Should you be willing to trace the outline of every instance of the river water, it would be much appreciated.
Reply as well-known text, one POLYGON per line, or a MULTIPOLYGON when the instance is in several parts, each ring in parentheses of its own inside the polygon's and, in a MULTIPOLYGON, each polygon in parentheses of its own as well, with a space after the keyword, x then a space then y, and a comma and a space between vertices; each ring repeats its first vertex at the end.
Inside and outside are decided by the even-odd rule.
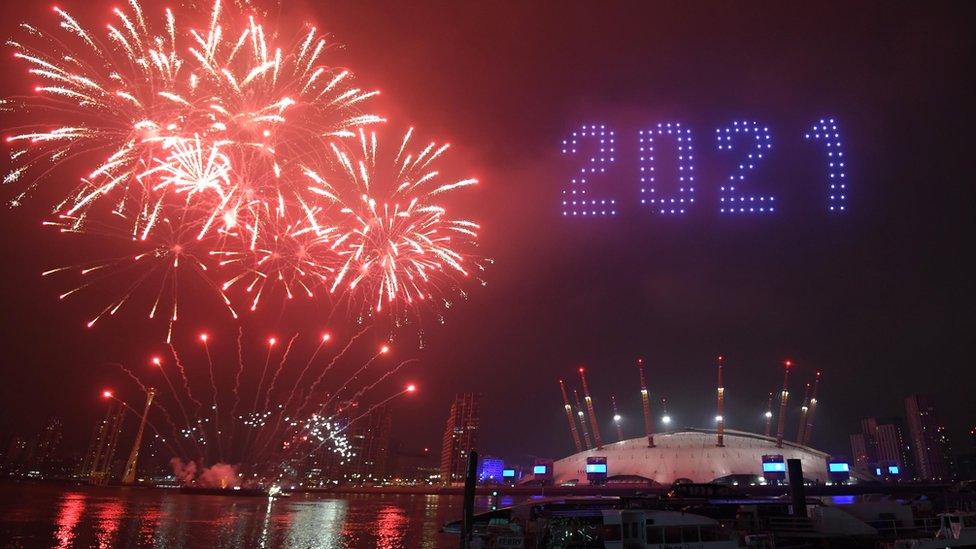
MULTIPOLYGON (((251 548, 426 548, 457 547, 457 538, 437 532, 445 522, 461 518, 462 499, 458 496, 418 495, 301 495, 270 501, 265 498, 183 495, 174 490, 54 485, 50 484, 0 483, 0 547, 58 547, 251 548)), ((477 508, 489 505, 485 498, 479 498, 477 508)))

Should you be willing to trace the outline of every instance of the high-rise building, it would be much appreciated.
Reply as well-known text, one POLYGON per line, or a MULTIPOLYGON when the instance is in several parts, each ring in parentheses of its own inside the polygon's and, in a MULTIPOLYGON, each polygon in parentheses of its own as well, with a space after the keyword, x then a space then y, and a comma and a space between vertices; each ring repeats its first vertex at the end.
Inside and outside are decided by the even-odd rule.
POLYGON ((869 453, 869 448, 866 435, 863 433, 858 433, 850 435, 850 439, 853 461, 857 467, 864 469, 868 468, 873 462, 869 453))
POLYGON ((469 453, 477 448, 477 443, 479 424, 479 395, 475 393, 463 393, 457 394, 451 406, 450 413, 445 428, 442 443, 441 461, 440 466, 441 482, 447 485, 464 482, 469 453))
POLYGON ((941 424, 933 404, 928 397, 920 395, 911 395, 905 399, 905 406, 908 430, 915 456, 916 478, 931 480, 950 480, 955 477, 954 466, 949 438, 945 426, 941 424))
POLYGON ((851 435, 851 447, 855 464, 865 469, 873 469, 879 466, 884 470, 891 466, 898 467, 896 469, 903 478, 910 478, 910 473, 914 459, 910 450, 911 446, 905 436, 901 420, 893 418, 878 418, 870 417, 861 420, 861 433, 851 435))
POLYGON ((392 411, 389 405, 384 405, 375 409, 357 422, 352 424, 348 438, 355 454, 350 464, 348 473, 350 478, 359 483, 371 482, 385 479, 390 473, 389 469, 391 453, 392 411))

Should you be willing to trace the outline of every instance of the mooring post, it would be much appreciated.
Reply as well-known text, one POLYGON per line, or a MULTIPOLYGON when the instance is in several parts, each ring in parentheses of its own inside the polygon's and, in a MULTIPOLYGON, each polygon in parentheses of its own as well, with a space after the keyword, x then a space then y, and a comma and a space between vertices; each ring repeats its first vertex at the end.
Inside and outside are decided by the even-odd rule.
POLYGON ((463 516, 461 534, 461 542, 460 547, 464 549, 468 548, 472 539, 473 531, 474 505, 476 481, 476 473, 478 457, 478 452, 472 449, 469 453, 467 468, 467 473, 465 478, 463 508, 463 516))
POLYGON ((787 462, 790 492, 792 501, 793 513, 794 517, 807 517, 805 497, 805 491, 801 461, 800 459, 788 459, 787 462))

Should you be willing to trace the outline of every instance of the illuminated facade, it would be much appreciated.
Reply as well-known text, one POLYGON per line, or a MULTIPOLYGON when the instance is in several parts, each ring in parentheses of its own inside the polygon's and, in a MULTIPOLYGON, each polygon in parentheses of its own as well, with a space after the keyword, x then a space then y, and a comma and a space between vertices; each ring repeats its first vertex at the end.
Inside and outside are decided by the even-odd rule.
POLYGON ((476 393, 464 393, 456 395, 451 407, 443 435, 440 468, 440 482, 447 485, 464 482, 469 452, 477 449, 479 422, 479 401, 480 395, 476 393))

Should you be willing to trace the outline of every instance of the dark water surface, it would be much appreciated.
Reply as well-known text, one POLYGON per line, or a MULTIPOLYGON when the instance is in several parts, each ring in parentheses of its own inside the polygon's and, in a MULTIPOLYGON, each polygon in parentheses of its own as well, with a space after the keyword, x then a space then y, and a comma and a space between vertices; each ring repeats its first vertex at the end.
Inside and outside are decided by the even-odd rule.
MULTIPOLYGON (((426 548, 457 547, 457 537, 437 533, 443 523, 460 518, 462 499, 458 496, 418 495, 299 495, 270 502, 265 498, 230 497, 181 494, 173 490, 4 483, 0 483, 0 547, 85 547, 228 548, 232 547, 333 548, 426 548)), ((488 504, 486 500, 479 499, 478 508, 488 504)))

